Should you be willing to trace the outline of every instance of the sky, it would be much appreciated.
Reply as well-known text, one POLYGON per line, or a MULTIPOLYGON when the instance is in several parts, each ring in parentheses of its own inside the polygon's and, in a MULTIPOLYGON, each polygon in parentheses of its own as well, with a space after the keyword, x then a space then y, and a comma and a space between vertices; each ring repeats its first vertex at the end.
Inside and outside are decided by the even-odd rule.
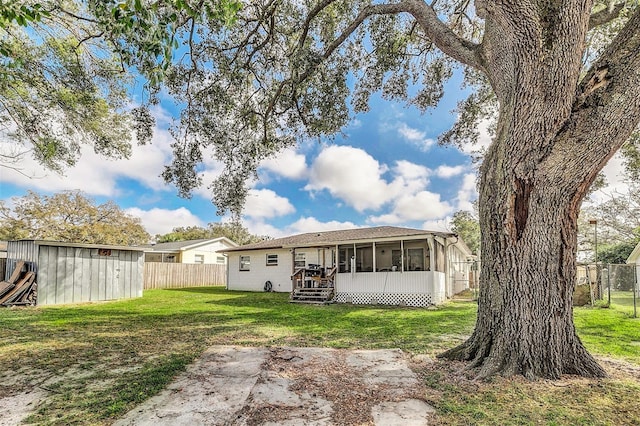
MULTIPOLYGON (((306 142, 261 163, 258 180, 252 183, 243 214, 243 223, 251 233, 275 238, 299 233, 359 227, 389 225, 431 230, 451 230, 450 217, 458 210, 470 211, 476 198, 477 164, 473 163, 469 154, 475 147, 462 150, 454 147, 437 145, 437 136, 455 123, 455 105, 465 96, 455 75, 447 84, 446 93, 438 108, 422 114, 415 108, 373 97, 369 113, 355 115, 351 123, 331 143, 306 142)), ((221 165, 211 158, 205 158, 203 186, 195 190, 191 199, 180 198, 175 187, 165 184, 160 176, 164 166, 171 161, 171 137, 167 129, 179 110, 166 98, 153 110, 157 123, 152 143, 144 146, 134 145, 132 156, 126 160, 105 160, 86 146, 77 164, 60 175, 44 169, 30 158, 24 159, 20 172, 0 167, 0 198, 11 204, 11 197, 22 196, 29 190, 48 195, 64 190, 80 190, 99 203, 112 200, 128 213, 141 219, 143 225, 151 235, 169 233, 174 227, 201 226, 229 219, 217 216, 208 185, 221 170, 221 165)), ((604 170, 611 187, 621 186, 621 160, 615 156, 604 170)), ((490 140, 485 126, 480 126, 480 146, 487 146, 490 140)))

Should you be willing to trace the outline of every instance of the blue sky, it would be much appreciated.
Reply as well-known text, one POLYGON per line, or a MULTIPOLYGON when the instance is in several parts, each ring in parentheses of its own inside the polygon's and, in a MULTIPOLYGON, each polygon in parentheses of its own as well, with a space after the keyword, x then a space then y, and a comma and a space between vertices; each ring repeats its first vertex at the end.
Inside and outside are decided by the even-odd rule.
MULTIPOLYGON (((365 226, 391 225, 436 230, 448 229, 451 215, 459 210, 470 210, 476 197, 476 168, 467 152, 454 147, 443 147, 436 144, 437 136, 452 125, 455 119, 454 107, 464 95, 456 78, 448 82, 446 94, 439 107, 423 115, 415 108, 372 97, 370 112, 358 115, 332 143, 307 142, 262 163, 257 181, 252 183, 244 214, 243 223, 252 233, 276 237, 304 232, 365 226)), ((171 157, 171 138, 167 129, 177 108, 166 100, 153 110, 158 122, 152 145, 133 147, 133 154, 129 160, 110 161, 100 157, 87 147, 76 166, 67 170, 63 176, 44 170, 31 159, 25 160, 20 173, 0 166, 0 200, 23 195, 29 190, 44 194, 51 194, 61 190, 80 189, 100 203, 112 200, 129 213, 140 218, 151 235, 168 233, 173 227, 199 225, 226 220, 217 216, 207 186, 222 168, 211 158, 205 160, 203 186, 195 191, 191 199, 179 198, 175 188, 164 183, 159 175, 171 157)), ((615 185, 621 162, 615 158, 605 170, 610 182, 615 185)), ((486 128, 480 127, 481 145, 489 144, 486 128)))

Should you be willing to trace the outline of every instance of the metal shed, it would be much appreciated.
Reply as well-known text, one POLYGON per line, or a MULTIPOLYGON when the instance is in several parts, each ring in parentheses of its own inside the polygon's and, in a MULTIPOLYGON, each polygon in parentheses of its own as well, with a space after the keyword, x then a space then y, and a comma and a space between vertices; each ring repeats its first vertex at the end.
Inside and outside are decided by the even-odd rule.
POLYGON ((7 250, 7 265, 5 275, 6 281, 20 259, 26 261, 27 270, 35 272, 38 286, 37 305, 47 305, 110 300, 141 297, 143 289, 144 249, 133 247, 33 240, 8 241, 7 250))

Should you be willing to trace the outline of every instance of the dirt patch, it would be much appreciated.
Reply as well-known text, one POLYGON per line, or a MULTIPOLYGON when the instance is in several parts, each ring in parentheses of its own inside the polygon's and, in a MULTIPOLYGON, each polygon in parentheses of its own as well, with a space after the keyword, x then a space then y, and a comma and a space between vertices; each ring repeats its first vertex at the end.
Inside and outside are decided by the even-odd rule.
POLYGON ((0 426, 14 426, 18 424, 34 410, 36 405, 46 396, 47 392, 38 388, 35 388, 29 391, 20 392, 12 395, 7 395, 0 398, 0 426))

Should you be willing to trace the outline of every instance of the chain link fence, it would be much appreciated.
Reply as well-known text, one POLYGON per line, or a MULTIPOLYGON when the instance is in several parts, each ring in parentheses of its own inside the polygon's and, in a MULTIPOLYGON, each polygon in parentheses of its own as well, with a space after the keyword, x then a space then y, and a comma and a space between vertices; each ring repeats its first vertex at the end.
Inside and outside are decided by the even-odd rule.
POLYGON ((588 295, 588 303, 592 304, 603 303, 637 317, 640 294, 638 283, 639 269, 640 265, 630 264, 602 264, 579 264, 577 270, 577 280, 574 301, 582 295, 588 295))

